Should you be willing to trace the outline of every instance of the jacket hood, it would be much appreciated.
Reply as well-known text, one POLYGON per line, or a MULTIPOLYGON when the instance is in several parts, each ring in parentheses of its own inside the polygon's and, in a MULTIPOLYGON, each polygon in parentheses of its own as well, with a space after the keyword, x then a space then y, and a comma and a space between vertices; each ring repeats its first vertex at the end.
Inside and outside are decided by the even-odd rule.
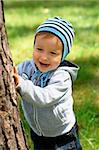
POLYGON ((61 63, 59 67, 61 67, 61 69, 69 72, 72 79, 72 81, 76 80, 79 68, 79 66, 73 63, 66 60, 65 60, 62 62, 61 63))

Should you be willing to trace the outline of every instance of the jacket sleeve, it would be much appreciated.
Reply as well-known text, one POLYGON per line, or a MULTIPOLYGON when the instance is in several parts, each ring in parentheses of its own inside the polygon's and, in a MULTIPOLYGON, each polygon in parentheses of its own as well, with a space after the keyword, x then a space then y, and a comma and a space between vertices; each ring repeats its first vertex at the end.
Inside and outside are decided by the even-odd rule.
POLYGON ((40 107, 46 106, 53 105, 53 103, 56 103, 62 100, 64 100, 64 95, 65 97, 71 95, 71 88, 72 90, 71 86, 72 86, 71 78, 68 72, 61 70, 60 71, 56 71, 52 77, 51 78, 47 86, 43 88, 39 87, 40 86, 35 86, 31 80, 24 80, 20 75, 20 83, 17 88, 19 92, 22 97, 22 99, 39 106, 40 107))
POLYGON ((17 67, 18 73, 21 77, 24 70, 24 67, 26 63, 27 62, 24 62, 17 65, 17 67))
POLYGON ((20 64, 17 66, 18 74, 24 79, 29 79, 34 72, 34 68, 32 62, 33 61, 24 61, 24 62, 20 64))

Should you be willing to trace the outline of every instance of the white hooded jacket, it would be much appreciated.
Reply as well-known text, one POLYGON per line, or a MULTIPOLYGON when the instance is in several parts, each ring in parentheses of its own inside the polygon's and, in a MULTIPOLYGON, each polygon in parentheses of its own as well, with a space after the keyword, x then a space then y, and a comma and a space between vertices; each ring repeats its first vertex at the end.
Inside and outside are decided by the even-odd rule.
POLYGON ((76 79, 79 68, 78 66, 67 61, 64 61, 56 70, 52 71, 49 77, 49 79, 46 86, 42 88, 42 87, 36 85, 37 82, 33 78, 34 73, 36 70, 35 64, 34 64, 33 60, 29 61, 26 61, 18 65, 18 72, 20 76, 20 83, 17 87, 17 88, 19 92, 22 97, 22 106, 26 119, 30 126, 36 134, 41 136, 42 135, 48 137, 53 137, 64 134, 70 131, 73 126, 74 125, 76 120, 75 117, 73 110, 72 86, 72 82, 76 79))

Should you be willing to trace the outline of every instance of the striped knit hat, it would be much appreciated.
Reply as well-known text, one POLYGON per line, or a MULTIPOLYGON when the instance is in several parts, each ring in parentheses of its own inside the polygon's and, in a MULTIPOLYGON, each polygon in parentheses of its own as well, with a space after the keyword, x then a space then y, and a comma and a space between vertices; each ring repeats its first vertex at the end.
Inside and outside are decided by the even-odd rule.
MULTIPOLYGON (((65 20, 59 17, 53 17, 55 18, 50 18, 47 20, 37 28, 36 33, 36 34, 40 32, 49 32, 57 36, 61 41, 63 45, 63 50, 62 61, 63 61, 70 51, 70 50, 72 46, 74 35, 74 30, 72 26, 72 24, 65 20)), ((35 36, 36 38, 36 35, 35 36)))

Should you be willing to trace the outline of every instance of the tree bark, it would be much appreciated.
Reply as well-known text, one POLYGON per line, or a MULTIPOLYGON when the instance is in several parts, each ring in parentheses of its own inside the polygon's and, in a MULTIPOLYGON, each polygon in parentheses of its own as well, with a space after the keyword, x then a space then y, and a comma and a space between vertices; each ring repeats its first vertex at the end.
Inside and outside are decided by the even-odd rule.
POLYGON ((26 142, 24 133, 20 119, 19 114, 17 103, 17 95, 15 89, 14 81, 11 73, 12 71, 13 62, 12 59, 11 54, 9 50, 8 43, 7 35, 5 25, 4 15, 3 2, 4 1, 0 0, 0 150, 27 150, 28 148, 26 142))

